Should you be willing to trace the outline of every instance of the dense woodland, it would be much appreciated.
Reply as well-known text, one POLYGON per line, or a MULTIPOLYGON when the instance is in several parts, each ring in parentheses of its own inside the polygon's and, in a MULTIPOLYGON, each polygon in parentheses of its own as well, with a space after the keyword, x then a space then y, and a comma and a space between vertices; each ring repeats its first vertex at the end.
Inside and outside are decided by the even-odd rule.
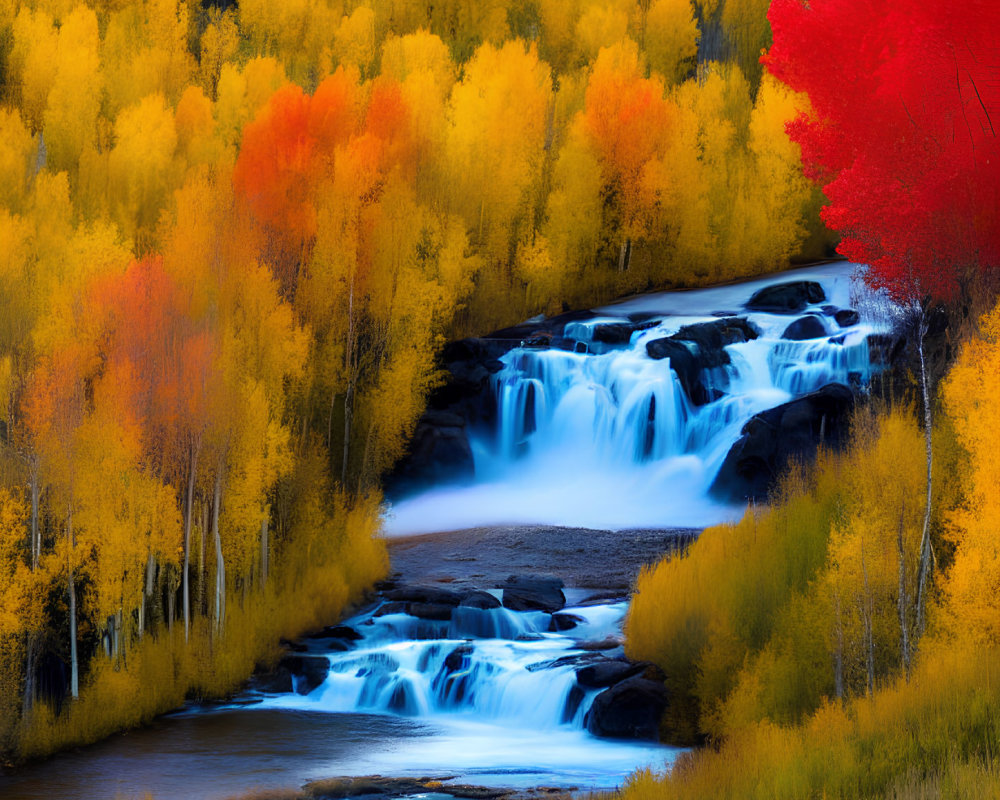
POLYGON ((490 3, 305 0, 226 3, 37 0, 0 6, 0 752, 13 759, 42 754, 142 722, 190 697, 224 696, 276 650, 277 640, 331 620, 386 570, 385 552, 377 533, 380 476, 395 463, 438 375, 434 354, 444 339, 653 286, 708 283, 772 270, 828 246, 816 214, 822 196, 801 174, 798 148, 783 131, 806 102, 763 72, 757 56, 770 41, 763 0, 534 0, 490 3))
POLYGON ((825 221, 842 233, 841 251, 872 266, 868 280, 892 294, 911 336, 911 368, 884 403, 873 403, 855 415, 849 446, 789 473, 767 508, 751 509, 739 523, 706 530, 684 558, 663 562, 641 575, 627 625, 629 652, 662 665, 675 703, 662 723, 667 739, 710 745, 680 763, 671 776, 636 775, 625 797, 730 798, 875 797, 908 798, 979 798, 1000 794, 1000 686, 1000 570, 997 378, 1000 373, 1000 307, 996 307, 1000 243, 1000 153, 995 126, 1000 109, 996 64, 1000 10, 994 3, 877 2, 773 0, 769 14, 775 40, 764 62, 774 75, 810 97, 812 111, 789 126, 809 173, 826 186, 825 221))

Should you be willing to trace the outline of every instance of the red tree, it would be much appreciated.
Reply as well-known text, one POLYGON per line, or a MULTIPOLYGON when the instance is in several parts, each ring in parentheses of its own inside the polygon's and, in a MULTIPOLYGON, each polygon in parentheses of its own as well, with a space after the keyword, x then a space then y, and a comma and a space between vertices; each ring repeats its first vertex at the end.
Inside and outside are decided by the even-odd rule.
MULTIPOLYGON (((994 0, 815 0, 773 0, 769 14, 774 37, 773 49, 764 59, 770 71, 793 89, 808 94, 813 111, 790 124, 789 135, 800 144, 807 173, 822 183, 829 202, 823 220, 843 236, 839 251, 852 260, 870 265, 866 279, 915 311, 919 323, 918 346, 923 400, 927 471, 927 490, 916 603, 916 633, 923 629, 926 586, 933 559, 929 531, 932 472, 930 390, 923 345, 927 322, 923 310, 927 298, 952 298, 968 274, 993 270, 1000 264, 1000 149, 996 135, 1000 126, 1000 5, 994 0)), ((901 612, 904 665, 909 662, 905 614, 901 612)))
POLYGON ((843 236, 839 251, 856 262, 870 264, 870 283, 887 288, 898 301, 953 296, 964 273, 990 269, 1000 263, 1000 66, 1000 5, 993 0, 971 0, 958 4, 942 0, 773 0, 769 14, 775 42, 765 61, 770 71, 793 89, 809 94, 813 112, 789 125, 790 136, 801 145, 806 172, 823 183, 828 202, 823 219, 843 236))

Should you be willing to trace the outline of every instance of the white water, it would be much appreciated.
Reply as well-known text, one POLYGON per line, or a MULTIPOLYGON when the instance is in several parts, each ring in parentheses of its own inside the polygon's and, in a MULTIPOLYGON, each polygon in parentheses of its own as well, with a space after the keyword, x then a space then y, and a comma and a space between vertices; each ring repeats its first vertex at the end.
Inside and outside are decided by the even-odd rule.
POLYGON ((864 288, 856 265, 836 263, 784 273, 757 281, 702 290, 644 295, 597 311, 601 318, 567 325, 564 336, 585 343, 595 354, 519 348, 503 356, 505 368, 494 377, 499 411, 497 429, 472 438, 476 478, 471 485, 440 486, 395 504, 386 514, 386 531, 392 536, 504 524, 545 524, 610 529, 703 526, 739 516, 743 508, 721 505, 707 496, 709 487, 741 429, 753 415, 833 382, 848 384, 853 376, 865 384, 871 375, 866 335, 887 329, 887 303, 864 288), (654 361, 646 353, 646 342, 674 334, 684 325, 715 320, 723 312, 745 318, 760 331, 759 339, 726 347, 732 363, 713 371, 710 384, 725 394, 702 407, 691 405, 667 359, 654 361), (827 299, 801 313, 818 313, 820 304, 860 310, 861 323, 841 330, 832 317, 824 317, 828 336, 804 341, 781 340, 785 328, 800 315, 749 313, 742 306, 761 287, 794 280, 815 280, 823 286, 827 299), (591 342, 595 325, 620 321, 637 312, 662 319, 655 328, 634 333, 629 346, 613 347, 591 342))
MULTIPOLYGON (((554 660, 584 656, 578 642, 620 634, 626 603, 565 608, 586 621, 567 633, 547 633, 551 618, 547 613, 457 607, 450 622, 423 621, 401 613, 375 617, 371 611, 346 623, 364 636, 347 652, 316 650, 331 661, 327 681, 307 695, 290 694, 268 695, 254 710, 305 711, 328 714, 364 713, 415 718, 425 725, 424 735, 400 739, 387 747, 376 744, 347 763, 334 761, 315 768, 309 777, 374 774, 407 776, 456 775, 459 781, 487 785, 520 786, 554 785, 609 789, 620 786, 625 776, 639 767, 664 768, 679 751, 653 743, 601 740, 586 733, 584 718, 598 690, 575 689, 577 663, 553 664, 554 660)), ((620 648, 606 655, 621 654, 620 648)))

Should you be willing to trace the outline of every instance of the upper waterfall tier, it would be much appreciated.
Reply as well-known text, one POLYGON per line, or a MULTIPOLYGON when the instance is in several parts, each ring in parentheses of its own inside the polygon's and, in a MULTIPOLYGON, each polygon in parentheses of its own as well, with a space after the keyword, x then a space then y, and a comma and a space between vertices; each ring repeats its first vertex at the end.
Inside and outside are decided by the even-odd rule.
POLYGON ((651 294, 597 310, 590 318, 566 323, 560 332, 544 331, 506 353, 490 385, 496 408, 495 423, 470 435, 476 478, 464 485, 440 486, 396 504, 387 520, 390 533, 401 534, 505 523, 534 523, 608 528, 698 526, 734 516, 741 508, 713 500, 708 491, 734 443, 751 417, 835 383, 861 391, 884 360, 873 357, 872 342, 889 329, 892 309, 884 299, 872 295, 856 277, 856 266, 840 263, 782 274, 765 280, 698 291, 651 294))

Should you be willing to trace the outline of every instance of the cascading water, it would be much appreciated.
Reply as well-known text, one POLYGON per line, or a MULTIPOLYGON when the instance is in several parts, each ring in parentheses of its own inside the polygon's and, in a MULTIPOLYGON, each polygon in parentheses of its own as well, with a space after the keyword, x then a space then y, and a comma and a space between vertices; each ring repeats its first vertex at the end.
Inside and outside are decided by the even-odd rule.
POLYGON ((373 714, 415 718, 428 725, 427 735, 401 741, 391 751, 373 751, 368 758, 355 756, 349 774, 364 774, 366 770, 393 775, 461 774, 464 781, 510 786, 565 785, 610 789, 620 784, 623 776, 640 767, 662 768, 677 751, 651 743, 599 740, 586 732, 586 716, 600 689, 581 686, 576 673, 589 663, 606 662, 621 655, 620 637, 626 602, 566 607, 560 614, 576 623, 570 632, 553 632, 553 615, 540 611, 515 612, 504 608, 455 607, 447 620, 421 619, 388 606, 373 609, 345 623, 361 637, 352 643, 312 641, 309 656, 329 659, 328 674, 319 686, 306 693, 269 694, 254 709, 343 714, 373 714), (603 641, 604 651, 596 654, 587 642, 603 641))
POLYGON ((834 263, 743 284, 696 291, 651 294, 598 310, 594 319, 565 325, 560 348, 516 347, 501 358, 505 367, 492 378, 498 408, 495 428, 474 434, 475 481, 468 485, 438 487, 395 504, 386 518, 389 534, 398 535, 498 524, 548 524, 611 529, 701 526, 737 516, 743 508, 717 503, 708 490, 743 426, 754 415, 832 383, 864 388, 872 374, 868 336, 888 330, 889 304, 863 287, 854 264, 834 263), (733 322, 748 329, 747 339, 724 343, 709 355, 682 341, 699 363, 696 387, 684 386, 683 351, 661 358, 652 358, 646 345, 669 338, 684 340, 688 330, 733 322), (793 314, 749 311, 744 306, 758 289, 792 281, 818 281, 824 295, 793 314), (626 322, 636 328, 627 342, 608 344, 599 340, 602 327, 626 322), (790 324, 802 318, 803 331, 788 339, 790 324), (837 310, 859 308, 861 315, 835 316, 837 310))

